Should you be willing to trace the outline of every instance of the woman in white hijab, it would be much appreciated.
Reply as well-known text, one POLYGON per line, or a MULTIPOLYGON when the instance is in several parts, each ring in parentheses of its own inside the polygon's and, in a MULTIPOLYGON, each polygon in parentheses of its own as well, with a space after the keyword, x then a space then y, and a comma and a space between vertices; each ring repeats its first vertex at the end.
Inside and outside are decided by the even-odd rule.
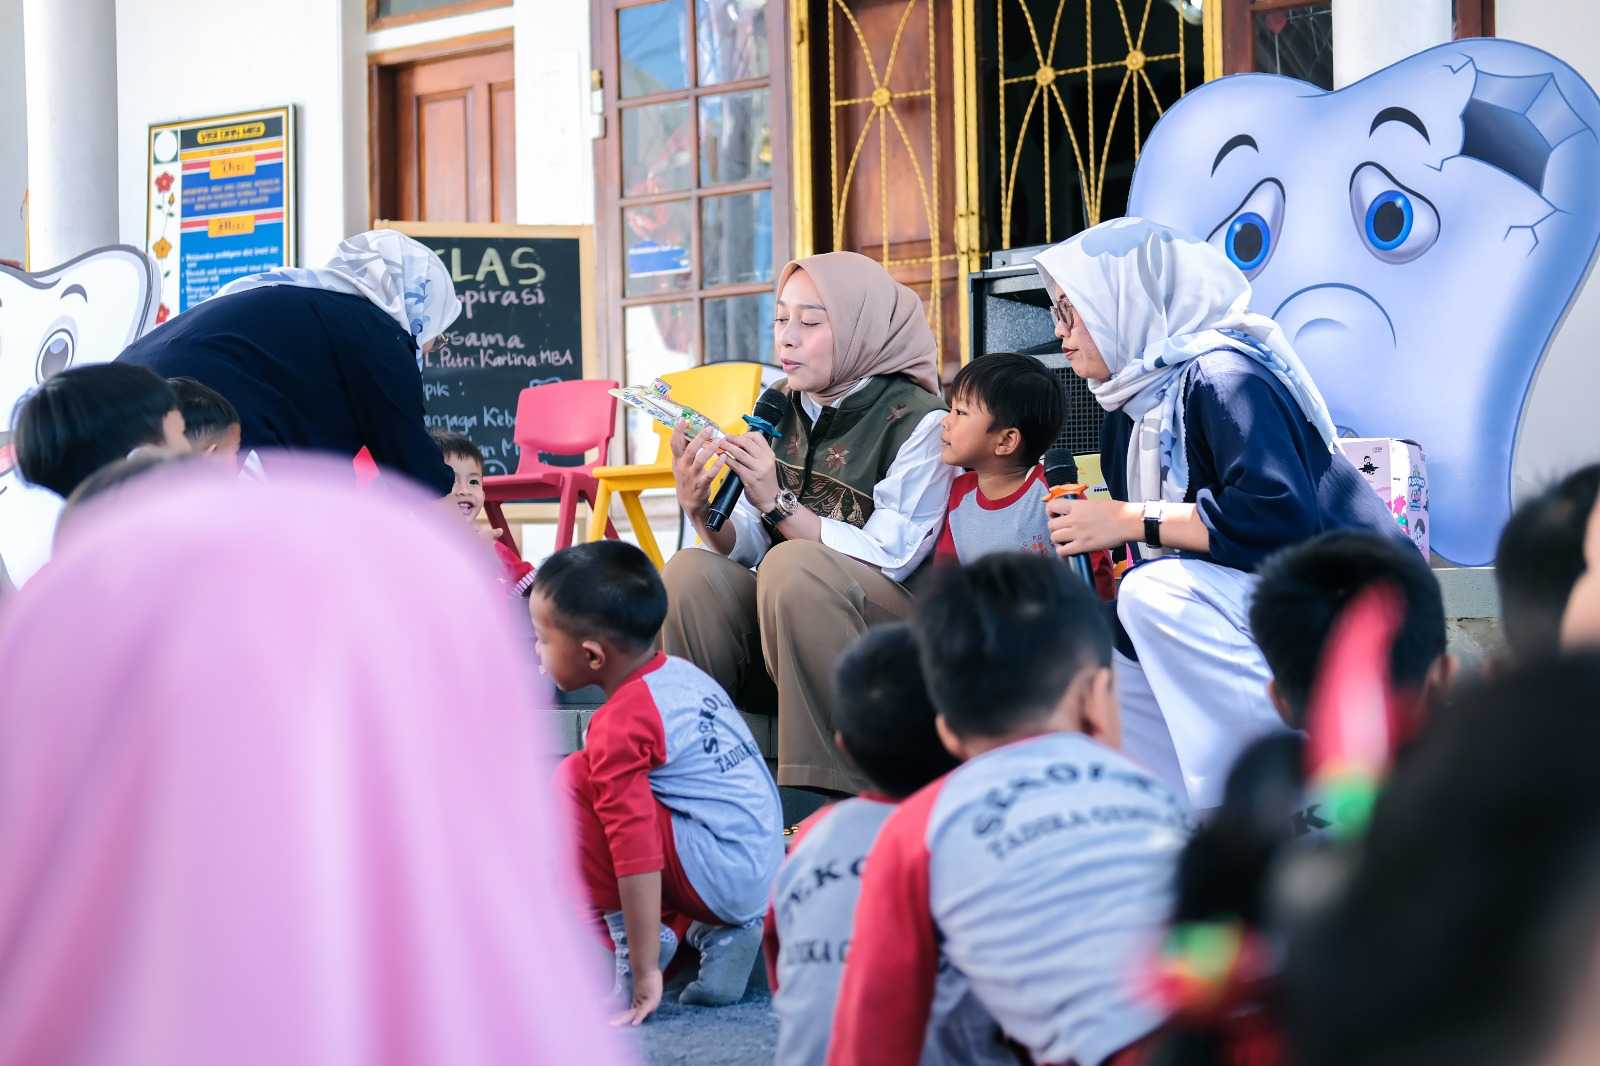
POLYGON ((379 229, 343 240, 334 256, 321 268, 285 268, 237 279, 206 301, 186 311, 125 349, 120 360, 149 367, 164 377, 188 376, 227 396, 241 417, 241 451, 270 448, 332 452, 348 460, 365 446, 379 466, 409 476, 442 495, 450 490, 454 478, 426 429, 419 361, 462 310, 448 271, 433 251, 396 231, 379 229))
POLYGON ((1248 309, 1252 289, 1243 274, 1215 248, 1143 219, 1127 218, 1101 224, 1041 253, 1035 261, 1052 301, 1052 317, 1068 361, 1107 413, 1102 435, 1102 465, 1112 500, 1053 502, 1052 536, 1062 556, 1126 546, 1140 561, 1160 560, 1128 572, 1118 591, 1117 682, 1122 705, 1125 747, 1201 808, 1216 806, 1232 759, 1249 739, 1283 724, 1266 691, 1271 674, 1250 632, 1247 614, 1256 565, 1281 548, 1334 529, 1363 528, 1394 534, 1395 527, 1379 500, 1335 446, 1335 427, 1320 393, 1277 323, 1248 309))

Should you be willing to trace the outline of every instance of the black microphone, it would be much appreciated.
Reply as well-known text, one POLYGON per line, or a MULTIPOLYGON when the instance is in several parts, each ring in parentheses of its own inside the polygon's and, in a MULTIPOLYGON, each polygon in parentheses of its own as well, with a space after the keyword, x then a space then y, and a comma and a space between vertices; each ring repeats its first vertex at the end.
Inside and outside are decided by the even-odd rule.
MULTIPOLYGON (((1083 499, 1085 486, 1078 482, 1078 470, 1075 457, 1069 448, 1055 447, 1045 451, 1043 460, 1046 484, 1050 487, 1046 495, 1046 502, 1061 497, 1083 499)), ((1095 588, 1092 570, 1088 559, 1084 555, 1065 556, 1065 560, 1091 589, 1095 588)))
MULTIPOLYGON (((769 442, 782 436, 778 426, 784 416, 787 400, 784 394, 775 388, 768 388, 759 397, 751 414, 742 417, 749 427, 763 434, 769 442)), ((742 480, 730 469, 726 478, 713 499, 706 520, 706 527, 712 531, 720 530, 735 507, 744 490, 742 480)))

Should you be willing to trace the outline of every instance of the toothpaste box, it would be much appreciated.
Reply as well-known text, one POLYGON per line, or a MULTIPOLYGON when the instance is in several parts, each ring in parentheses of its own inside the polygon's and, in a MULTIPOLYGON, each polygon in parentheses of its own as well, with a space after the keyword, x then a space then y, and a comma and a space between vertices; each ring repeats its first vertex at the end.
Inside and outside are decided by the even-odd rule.
POLYGON ((1341 438, 1337 442, 1346 456, 1378 494, 1399 526, 1423 554, 1425 559, 1429 557, 1428 487, 1425 456, 1422 447, 1414 441, 1391 438, 1341 438))

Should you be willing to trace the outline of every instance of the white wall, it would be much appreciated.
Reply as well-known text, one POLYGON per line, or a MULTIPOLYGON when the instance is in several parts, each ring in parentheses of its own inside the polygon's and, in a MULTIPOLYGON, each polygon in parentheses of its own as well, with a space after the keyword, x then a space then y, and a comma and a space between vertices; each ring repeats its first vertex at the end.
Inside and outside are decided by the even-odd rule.
POLYGON ((1333 61, 1334 89, 1340 89, 1407 57, 1450 40, 1452 35, 1452 12, 1449 0, 1335 0, 1332 6, 1333 61))
MULTIPOLYGON (((1600 430, 1594 414, 1594 400, 1600 393, 1600 282, 1593 271, 1584 289, 1579 295, 1548 352, 1524 412, 1514 468, 1514 489, 1519 496, 1534 491, 1578 465, 1600 460, 1600 430)), ((1600 5, 1590 0, 1499 0, 1495 15, 1497 35, 1544 49, 1569 64, 1592 85, 1600 90, 1600 5)))
POLYGON ((515 7, 515 77, 516 81, 518 222, 531 225, 571 225, 593 223, 595 199, 592 136, 596 123, 590 112, 590 4, 585 0, 517 0, 515 7))
POLYGON ((118 87, 118 167, 121 240, 142 248, 145 235, 146 144, 149 124, 292 103, 297 106, 299 260, 311 265, 326 259, 343 237, 367 227, 365 64, 361 0, 117 0, 118 87))
POLYGON ((24 229, 21 217, 21 205, 27 183, 27 130, 25 100, 24 49, 21 0, 0 0, 0 101, 5 101, 0 110, 0 259, 22 260, 24 251, 24 229))

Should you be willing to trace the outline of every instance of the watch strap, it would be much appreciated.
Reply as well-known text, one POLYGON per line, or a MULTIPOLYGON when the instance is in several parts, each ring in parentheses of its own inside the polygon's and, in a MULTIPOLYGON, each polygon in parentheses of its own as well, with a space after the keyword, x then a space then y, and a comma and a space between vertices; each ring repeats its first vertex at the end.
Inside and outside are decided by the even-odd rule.
POLYGON ((1143 515, 1144 543, 1148 546, 1161 549, 1162 545, 1160 526, 1162 517, 1162 508, 1147 503, 1143 515))

